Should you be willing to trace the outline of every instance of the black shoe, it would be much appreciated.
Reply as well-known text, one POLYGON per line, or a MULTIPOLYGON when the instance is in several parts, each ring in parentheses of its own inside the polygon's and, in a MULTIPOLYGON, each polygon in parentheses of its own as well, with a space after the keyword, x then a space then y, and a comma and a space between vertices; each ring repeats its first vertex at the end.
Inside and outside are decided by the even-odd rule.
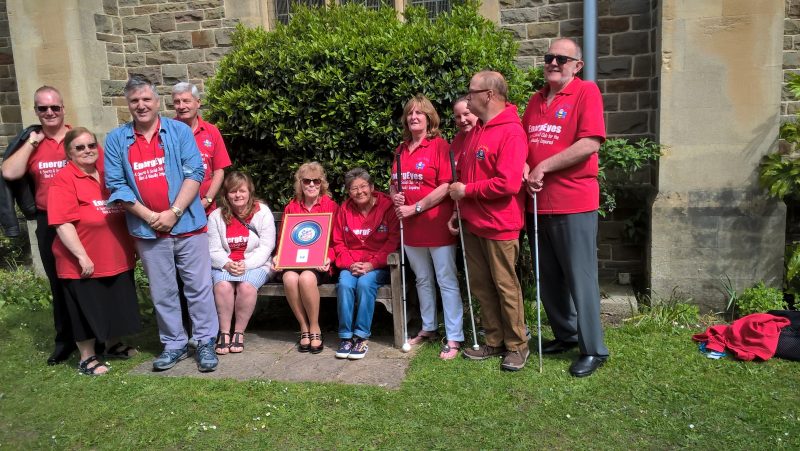
POLYGON ((554 339, 543 344, 542 349, 542 354, 557 354, 562 353, 577 347, 579 343, 575 342, 571 342, 563 341, 558 339, 554 339))
POLYGON ((575 377, 585 377, 590 375, 606 362, 608 356, 595 356, 581 355, 570 367, 570 373, 575 377))
POLYGON ((53 352, 47 359, 47 364, 53 366, 51 365, 56 365, 65 361, 68 360, 71 355, 78 347, 73 343, 57 343, 53 352))

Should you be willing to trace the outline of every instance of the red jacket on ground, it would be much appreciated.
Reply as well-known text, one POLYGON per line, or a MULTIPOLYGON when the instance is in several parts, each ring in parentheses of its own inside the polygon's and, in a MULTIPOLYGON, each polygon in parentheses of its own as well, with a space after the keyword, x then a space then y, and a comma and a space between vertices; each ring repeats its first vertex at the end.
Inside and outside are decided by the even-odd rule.
POLYGON ((730 325, 719 325, 710 327, 704 333, 694 335, 692 339, 699 342, 707 342, 706 349, 719 352, 724 352, 726 348, 730 350, 738 360, 752 360, 756 358, 767 360, 774 356, 777 347, 781 329, 791 324, 789 319, 762 313, 758 313, 745 316, 735 321, 730 325))
POLYGON ((470 232, 480 237, 493 240, 517 240, 524 223, 524 207, 525 191, 521 190, 523 170, 528 151, 526 136, 521 124, 516 107, 512 104, 506 104, 506 108, 486 124, 479 121, 464 138, 464 149, 453 149, 457 154, 462 153, 457 166, 458 180, 466 185, 464 198, 458 202, 462 216, 470 232))
POLYGON ((372 194, 376 199, 376 203, 366 216, 361 214, 352 199, 346 200, 338 210, 333 222, 333 244, 336 257, 335 264, 338 268, 346 270, 355 262, 370 262, 375 269, 386 268, 388 255, 398 249, 400 240, 399 231, 399 221, 395 213, 393 204, 388 195, 377 191, 372 194))

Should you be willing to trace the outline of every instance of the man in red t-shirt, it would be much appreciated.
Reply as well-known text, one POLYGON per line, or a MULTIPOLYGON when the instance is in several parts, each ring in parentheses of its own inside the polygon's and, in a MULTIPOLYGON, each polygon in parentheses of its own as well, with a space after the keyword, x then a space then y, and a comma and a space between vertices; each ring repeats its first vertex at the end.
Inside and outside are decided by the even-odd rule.
POLYGON ((216 208, 214 200, 218 194, 224 178, 224 168, 231 166, 231 161, 220 132, 214 125, 203 120, 198 113, 201 104, 197 87, 190 83, 182 82, 175 85, 172 89, 172 103, 176 113, 176 119, 190 126, 194 135, 197 146, 202 156, 205 174, 199 189, 200 198, 207 215, 216 208))
POLYGON ((76 347, 62 286, 57 275, 52 248, 56 235, 55 229, 49 227, 47 220, 47 200, 50 183, 55 176, 66 164, 66 156, 63 144, 64 137, 70 128, 64 121, 65 111, 61 94, 55 87, 42 86, 34 93, 34 110, 41 125, 41 129, 32 131, 27 139, 2 162, 2 176, 8 180, 18 180, 28 175, 34 184, 35 194, 37 230, 36 234, 41 261, 50 285, 53 302, 54 323, 56 331, 54 352, 48 358, 47 363, 53 365, 67 360, 76 347))
MULTIPOLYGON (((515 105, 507 102, 508 86, 502 74, 485 70, 474 75, 469 83, 468 109, 480 119, 464 138, 464 147, 453 151, 461 155, 456 168, 458 181, 451 184, 449 189, 451 198, 458 201, 464 227, 463 238, 472 291, 480 302, 481 323, 485 331, 485 344, 477 350, 466 349, 462 352, 465 357, 476 361, 503 355, 502 370, 519 371, 525 366, 529 353, 521 287, 514 268, 519 255, 519 234, 523 226, 524 194, 521 190, 523 170, 526 154, 525 136, 515 105)), ((449 220, 450 233, 458 234, 456 215, 449 220)))
POLYGON ((539 213, 539 259, 541 296, 555 339, 543 345, 542 353, 558 353, 580 346, 580 357, 570 366, 570 373, 577 377, 590 376, 609 356, 600 319, 600 300, 597 259, 597 240, 599 197, 598 172, 598 151, 605 138, 602 98, 596 84, 575 77, 583 66, 580 46, 570 39, 558 39, 553 42, 544 57, 546 86, 531 97, 523 117, 523 124, 528 140, 528 155, 525 173, 528 191, 537 196, 538 212, 534 212, 532 202, 528 204, 527 228, 532 250, 534 246, 534 214, 539 213))

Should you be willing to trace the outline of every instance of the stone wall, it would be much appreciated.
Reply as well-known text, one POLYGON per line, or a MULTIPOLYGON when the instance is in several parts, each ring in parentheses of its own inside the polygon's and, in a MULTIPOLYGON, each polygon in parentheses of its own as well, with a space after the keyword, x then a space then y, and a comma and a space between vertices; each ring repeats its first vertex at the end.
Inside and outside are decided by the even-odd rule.
POLYGON ((22 128, 21 113, 16 81, 14 62, 12 51, 6 0, 0 0, 0 152, 5 149, 10 139, 14 137, 22 128))
MULTIPOLYGON (((791 73, 800 73, 800 0, 785 0, 785 12, 783 46, 783 58, 784 80, 791 73)), ((784 85, 781 102, 781 121, 792 120, 796 112, 800 111, 800 101, 796 100, 792 94, 786 90, 784 85)))
MULTIPOLYGON (((104 106, 116 106, 119 122, 130 121, 130 115, 121 91, 128 77, 136 74, 144 75, 159 86, 160 94, 168 96, 172 85, 182 81, 193 82, 202 92, 206 80, 214 74, 218 62, 228 50, 231 42, 231 35, 239 19, 225 17, 224 0, 194 0, 190 1, 160 0, 103 0, 103 14, 95 14, 96 35, 98 40, 105 42, 108 56, 109 79, 100 80, 104 106)), ((166 109, 168 101, 162 101, 162 108, 166 109)))

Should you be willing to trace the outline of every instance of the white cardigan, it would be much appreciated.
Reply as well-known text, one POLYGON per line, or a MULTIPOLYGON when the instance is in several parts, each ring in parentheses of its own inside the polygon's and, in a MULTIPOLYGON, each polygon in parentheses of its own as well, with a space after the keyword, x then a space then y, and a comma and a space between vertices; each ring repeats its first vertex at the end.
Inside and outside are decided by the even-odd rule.
MULTIPOLYGON (((259 202, 259 210, 249 222, 258 231, 259 237, 250 230, 244 257, 246 270, 262 267, 269 273, 272 266, 271 255, 275 246, 276 234, 274 216, 265 204, 259 202)), ((208 233, 211 262, 213 268, 220 269, 230 261, 229 255, 231 251, 226 238, 227 227, 218 208, 211 213, 208 218, 208 233)), ((232 217, 232 221, 237 220, 232 217)))

